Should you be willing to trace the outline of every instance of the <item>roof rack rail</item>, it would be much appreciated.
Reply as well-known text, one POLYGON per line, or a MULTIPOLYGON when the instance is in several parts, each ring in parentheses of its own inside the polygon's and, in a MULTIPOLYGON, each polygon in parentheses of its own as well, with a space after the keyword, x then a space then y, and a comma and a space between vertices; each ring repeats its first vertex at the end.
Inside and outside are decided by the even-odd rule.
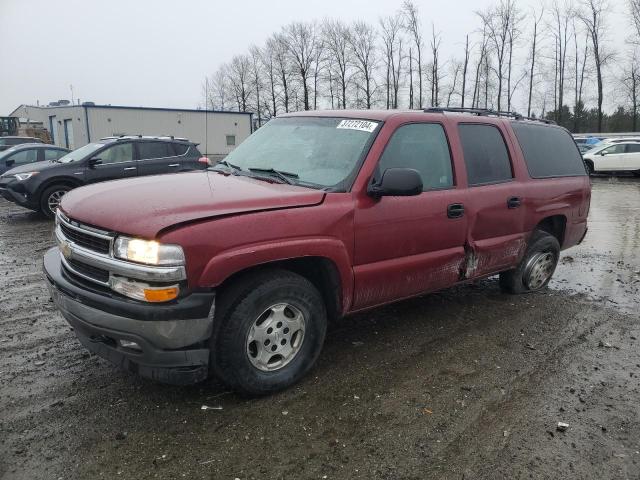
POLYGON ((444 107, 432 107, 423 109, 425 113, 443 113, 447 112, 458 113, 467 113, 479 116, 484 116, 503 117, 512 118, 516 120, 523 120, 538 121, 547 124, 555 124, 557 123, 551 120, 529 117, 524 116, 516 112, 498 111, 490 109, 474 108, 444 107))

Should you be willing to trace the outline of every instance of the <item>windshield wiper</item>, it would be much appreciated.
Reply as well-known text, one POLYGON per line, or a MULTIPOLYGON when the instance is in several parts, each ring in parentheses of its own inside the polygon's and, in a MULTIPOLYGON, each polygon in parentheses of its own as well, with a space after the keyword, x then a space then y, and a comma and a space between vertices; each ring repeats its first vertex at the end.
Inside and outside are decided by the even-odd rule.
POLYGON ((295 178, 295 179, 299 178, 299 175, 294 173, 283 171, 277 170, 273 168, 267 168, 249 167, 248 170, 252 172, 265 173, 269 173, 274 174, 280 178, 283 182, 292 185, 296 183, 290 178, 295 178))
POLYGON ((242 168, 229 162, 225 160, 220 160, 222 161, 218 161, 212 168, 214 168, 219 165, 223 165, 235 171, 242 171, 242 168))

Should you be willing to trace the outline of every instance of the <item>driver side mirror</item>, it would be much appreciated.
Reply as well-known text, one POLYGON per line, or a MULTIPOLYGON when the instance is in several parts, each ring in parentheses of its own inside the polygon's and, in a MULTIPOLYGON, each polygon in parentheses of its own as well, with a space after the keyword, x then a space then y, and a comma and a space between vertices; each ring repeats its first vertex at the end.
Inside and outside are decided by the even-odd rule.
POLYGON ((99 158, 93 158, 89 160, 87 165, 88 165, 89 168, 95 168, 96 165, 98 165, 102 164, 102 160, 99 158))
POLYGON ((15 160, 13 159, 9 159, 7 160, 6 161, 6 167, 11 167, 15 164, 15 160))
POLYGON ((409 168, 390 168, 385 170, 379 183, 375 184, 371 184, 368 188, 367 193, 374 198, 379 198, 383 196, 413 196, 421 194, 423 190, 423 183, 420 175, 417 170, 409 168))
POLYGON ((607 151, 606 153, 604 150, 600 152, 600 155, 603 156, 607 155, 607 151))

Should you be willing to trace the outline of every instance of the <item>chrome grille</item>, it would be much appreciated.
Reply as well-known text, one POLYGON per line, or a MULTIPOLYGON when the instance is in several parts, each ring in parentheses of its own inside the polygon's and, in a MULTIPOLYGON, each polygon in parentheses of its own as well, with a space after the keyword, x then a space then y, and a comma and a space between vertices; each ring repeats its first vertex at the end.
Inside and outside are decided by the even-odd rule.
POLYGON ((72 228, 61 222, 60 227, 65 237, 78 245, 101 253, 108 254, 110 250, 110 241, 96 237, 90 234, 72 228))

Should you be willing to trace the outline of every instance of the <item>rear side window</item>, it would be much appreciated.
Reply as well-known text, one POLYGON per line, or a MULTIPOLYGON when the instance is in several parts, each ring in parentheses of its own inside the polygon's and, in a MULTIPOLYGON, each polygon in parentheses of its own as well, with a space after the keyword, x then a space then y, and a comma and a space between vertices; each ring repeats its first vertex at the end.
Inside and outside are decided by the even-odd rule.
POLYGON ((508 151, 501 133, 495 126, 478 124, 460 124, 459 131, 467 171, 468 181, 470 186, 504 182, 512 179, 513 175, 508 151))
POLYGON ((561 128, 530 124, 519 122, 512 122, 512 126, 522 150, 529 173, 532 178, 541 178, 586 175, 585 167, 580 154, 570 134, 561 128))
POLYGON ((180 156, 185 154, 189 148, 189 144, 175 143, 173 144, 173 148, 174 150, 176 155, 180 156))
POLYGON ((633 144, 627 144, 626 154, 627 153, 636 153, 640 152, 640 143, 635 143, 633 144))
POLYGON ((437 189, 448 188, 453 185, 452 165, 448 143, 443 127, 439 124, 417 124, 402 125, 395 131, 382 156, 379 163, 376 178, 380 178, 385 170, 391 168, 411 168, 416 170, 420 173, 423 183, 423 191, 437 189))
POLYGON ((138 143, 139 154, 141 160, 148 159, 162 158, 169 157, 174 155, 170 148, 170 144, 166 142, 155 142, 151 141, 149 142, 142 142, 138 143))

